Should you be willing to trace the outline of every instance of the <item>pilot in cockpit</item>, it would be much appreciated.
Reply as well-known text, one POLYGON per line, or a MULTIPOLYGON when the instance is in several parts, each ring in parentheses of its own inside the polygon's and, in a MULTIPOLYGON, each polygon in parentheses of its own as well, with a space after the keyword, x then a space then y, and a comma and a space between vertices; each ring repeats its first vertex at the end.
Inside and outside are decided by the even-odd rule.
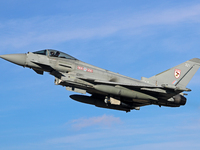
POLYGON ((53 56, 58 57, 60 54, 61 53, 57 51, 55 55, 53 56))
POLYGON ((50 52, 50 56, 54 57, 52 56, 54 56, 54 52, 50 52))

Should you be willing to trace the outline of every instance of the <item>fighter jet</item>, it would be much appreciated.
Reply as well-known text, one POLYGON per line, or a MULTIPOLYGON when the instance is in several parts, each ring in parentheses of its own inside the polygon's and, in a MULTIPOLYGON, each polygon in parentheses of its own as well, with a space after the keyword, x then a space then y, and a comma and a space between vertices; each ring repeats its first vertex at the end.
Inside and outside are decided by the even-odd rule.
POLYGON ((129 77, 118 74, 89 64, 81 61, 65 53, 56 50, 48 49, 44 50, 33 52, 29 52, 25 54, 16 54, 0 55, 0 57, 8 61, 21 66, 33 69, 37 74, 43 75, 44 72, 48 72, 55 77, 55 84, 60 85, 66 87, 67 90, 76 92, 81 94, 76 94, 70 95, 70 98, 79 102, 94 105, 98 107, 119 110, 128 112, 134 109, 139 110, 141 106, 153 105, 173 107, 177 107, 182 106, 186 104, 186 99, 184 95, 191 90, 186 87, 189 82, 200 67, 200 58, 194 58, 183 63, 170 69, 149 78, 142 77, 141 80, 134 79, 129 77), (84 95, 86 93, 90 94, 84 95))

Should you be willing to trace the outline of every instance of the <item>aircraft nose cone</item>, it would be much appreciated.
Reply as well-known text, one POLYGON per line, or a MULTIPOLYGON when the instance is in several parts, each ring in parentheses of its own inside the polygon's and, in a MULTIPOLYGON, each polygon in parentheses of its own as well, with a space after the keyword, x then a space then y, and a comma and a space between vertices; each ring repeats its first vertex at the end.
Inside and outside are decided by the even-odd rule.
POLYGON ((26 60, 26 54, 10 54, 6 55, 0 55, 0 58, 4 59, 8 61, 16 64, 21 66, 25 66, 26 60))

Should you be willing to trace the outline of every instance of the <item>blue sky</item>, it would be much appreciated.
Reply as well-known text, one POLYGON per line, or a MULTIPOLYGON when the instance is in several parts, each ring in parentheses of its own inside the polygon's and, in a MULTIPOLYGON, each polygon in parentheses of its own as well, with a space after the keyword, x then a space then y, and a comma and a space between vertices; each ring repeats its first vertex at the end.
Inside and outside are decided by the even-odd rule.
MULTIPOLYGON (((124 1, 120 0, 101 1, 81 0, 74 1, 70 0, 51 1, 25 0, 8 0, 1 2, 0 9, 0 54, 23 53, 49 48, 56 49, 67 53, 85 62, 138 79, 142 77, 150 77, 172 67, 192 58, 196 57, 200 58, 200 5, 199 1, 195 0, 188 1, 184 0, 155 1, 143 0, 139 1, 133 0, 128 0, 124 1)), ((0 87, 0 149, 7 150, 23 150, 27 149, 31 150, 40 149, 57 150, 70 149, 106 149, 110 150, 133 149, 163 149, 170 150, 180 149, 185 150, 192 149, 196 150, 200 148, 200 95, 199 91, 200 87, 200 70, 187 86, 193 90, 187 97, 188 100, 186 105, 178 108, 174 108, 151 106, 142 107, 140 111, 133 111, 129 113, 118 111, 99 108, 71 100, 69 97, 73 92, 66 91, 63 87, 54 85, 54 78, 47 73, 42 76, 38 75, 32 70, 23 68, 0 59, 1 74, 0 87)))

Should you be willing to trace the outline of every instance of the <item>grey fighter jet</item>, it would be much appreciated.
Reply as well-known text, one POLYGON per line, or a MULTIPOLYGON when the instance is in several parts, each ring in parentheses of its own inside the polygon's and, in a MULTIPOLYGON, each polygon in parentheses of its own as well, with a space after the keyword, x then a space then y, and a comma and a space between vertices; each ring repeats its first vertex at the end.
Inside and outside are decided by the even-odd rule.
POLYGON ((189 82, 200 67, 200 59, 194 58, 161 73, 149 78, 142 77, 141 80, 138 80, 128 77, 103 69, 94 66, 83 62, 69 55, 59 51, 50 49, 43 50, 34 52, 29 52, 26 54, 16 54, 0 55, 0 57, 15 64, 33 69, 37 73, 41 75, 45 72, 49 72, 51 75, 55 76, 55 84, 65 86, 67 90, 72 91, 83 94, 89 93, 92 96, 84 95, 71 95, 70 98, 77 101, 97 106, 98 107, 120 110, 128 112, 134 109, 139 110, 141 106, 151 105, 152 104, 160 106, 177 107, 181 106, 186 104, 186 100, 184 91, 188 92, 192 91, 186 87, 189 82))

